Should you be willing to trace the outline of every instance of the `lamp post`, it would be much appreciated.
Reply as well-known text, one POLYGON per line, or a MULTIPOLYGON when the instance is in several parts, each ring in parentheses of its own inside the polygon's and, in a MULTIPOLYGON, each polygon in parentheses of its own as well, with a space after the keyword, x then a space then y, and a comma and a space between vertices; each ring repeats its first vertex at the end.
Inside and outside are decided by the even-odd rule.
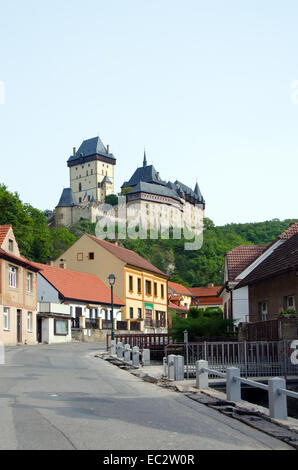
POLYGON ((114 327, 113 310, 113 289, 115 282, 116 278, 114 274, 110 274, 108 278, 111 289, 111 319, 112 323, 111 330, 111 340, 114 340, 114 327))

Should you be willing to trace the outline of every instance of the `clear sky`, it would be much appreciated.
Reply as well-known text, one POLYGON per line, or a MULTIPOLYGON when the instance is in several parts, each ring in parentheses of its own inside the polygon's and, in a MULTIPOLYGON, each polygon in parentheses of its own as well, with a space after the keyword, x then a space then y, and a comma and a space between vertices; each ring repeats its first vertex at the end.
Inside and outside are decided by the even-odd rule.
POLYGON ((78 148, 82 140, 100 135, 105 145, 109 144, 117 160, 115 171, 116 191, 141 163, 145 146, 148 162, 153 163, 163 180, 179 180, 194 188, 197 179, 206 202, 206 215, 217 224, 260 221, 276 218, 297 218, 298 130, 298 105, 293 101, 291 84, 298 79, 298 0, 204 0, 42 0, 0 0, 0 80, 5 86, 5 103, 0 105, 0 181, 19 193, 22 200, 42 209, 53 209, 58 203, 63 187, 69 187, 69 177, 66 162, 74 146, 78 148))

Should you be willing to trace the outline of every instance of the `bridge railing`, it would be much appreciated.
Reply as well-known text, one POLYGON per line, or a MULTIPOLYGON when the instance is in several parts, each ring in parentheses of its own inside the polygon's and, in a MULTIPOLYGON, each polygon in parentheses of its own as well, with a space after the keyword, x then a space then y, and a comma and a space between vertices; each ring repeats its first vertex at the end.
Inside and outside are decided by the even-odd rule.
POLYGON ((246 384, 250 386, 268 391, 269 407, 269 414, 271 418, 286 420, 288 419, 287 402, 287 396, 298 399, 298 393, 286 389, 286 382, 284 378, 276 377, 268 379, 268 385, 249 379, 244 378, 240 376, 240 369, 233 367, 227 368, 226 373, 220 372, 219 371, 208 367, 208 361, 202 360, 196 361, 196 384, 198 389, 203 390, 209 388, 209 374, 221 377, 226 379, 226 387, 227 399, 232 402, 237 402, 241 401, 241 383, 246 384))

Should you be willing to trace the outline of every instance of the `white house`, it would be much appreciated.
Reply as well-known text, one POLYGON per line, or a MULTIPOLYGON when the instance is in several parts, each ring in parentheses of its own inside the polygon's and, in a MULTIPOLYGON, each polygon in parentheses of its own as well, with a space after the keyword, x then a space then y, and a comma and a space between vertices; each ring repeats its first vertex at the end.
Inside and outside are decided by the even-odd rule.
POLYGON ((275 249, 298 232, 298 221, 290 225, 288 229, 278 236, 276 240, 270 244, 262 246, 246 245, 239 246, 230 251, 225 255, 224 284, 218 294, 223 300, 224 316, 235 320, 235 326, 242 322, 249 322, 249 302, 248 285, 235 290, 235 288, 241 280, 242 280, 270 255, 275 249))
MULTIPOLYGON (((38 276, 38 300, 39 304, 38 315, 38 341, 49 343, 67 342, 71 341, 71 328, 92 329, 98 329, 100 326, 105 327, 104 322, 110 322, 111 318, 111 294, 110 290, 96 275, 78 272, 52 266, 34 263, 40 270, 38 276)), ((121 307, 125 304, 114 294, 113 303, 113 317, 115 321, 121 320, 121 307)))

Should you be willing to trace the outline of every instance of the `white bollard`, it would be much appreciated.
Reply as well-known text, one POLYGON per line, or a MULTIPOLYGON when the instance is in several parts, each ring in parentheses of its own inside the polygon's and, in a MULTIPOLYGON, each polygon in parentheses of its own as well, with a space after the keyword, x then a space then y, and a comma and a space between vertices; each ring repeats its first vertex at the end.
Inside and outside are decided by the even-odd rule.
POLYGON ((175 379, 176 381, 180 381, 184 380, 184 357, 180 355, 177 355, 175 358, 175 379))
POLYGON ((124 351, 124 358, 125 362, 130 362, 131 358, 131 351, 130 346, 129 344, 125 344, 124 351))
POLYGON ((200 361, 196 361, 196 386, 198 389, 203 390, 208 389, 208 372, 203 370, 204 368, 208 368, 208 361, 202 360, 198 360, 200 361))
POLYGON ((236 381, 236 377, 240 377, 240 370, 241 369, 232 367, 227 369, 226 378, 226 389, 227 397, 228 401, 237 402, 241 401, 241 382, 237 380, 236 381))
POLYGON ((140 355, 139 348, 138 346, 134 346, 132 349, 132 364, 137 367, 141 366, 140 365, 140 355))
POLYGON ((115 340, 111 340, 110 353, 112 355, 116 355, 116 342, 115 340))
POLYGON ((287 405, 287 398, 286 394, 278 392, 278 389, 286 389, 286 380, 278 377, 268 379, 268 387, 269 407, 270 417, 283 420, 288 420, 287 405))
POLYGON ((168 358, 168 378, 172 380, 175 380, 175 355, 169 355, 168 358))
POLYGON ((164 357, 163 360, 163 376, 166 377, 167 375, 167 357, 164 357))
POLYGON ((150 366, 150 349, 144 349, 143 352, 143 366, 150 366))
POLYGON ((117 352, 117 356, 119 359, 123 359, 124 351, 123 343, 122 342, 118 342, 116 348, 117 352))

